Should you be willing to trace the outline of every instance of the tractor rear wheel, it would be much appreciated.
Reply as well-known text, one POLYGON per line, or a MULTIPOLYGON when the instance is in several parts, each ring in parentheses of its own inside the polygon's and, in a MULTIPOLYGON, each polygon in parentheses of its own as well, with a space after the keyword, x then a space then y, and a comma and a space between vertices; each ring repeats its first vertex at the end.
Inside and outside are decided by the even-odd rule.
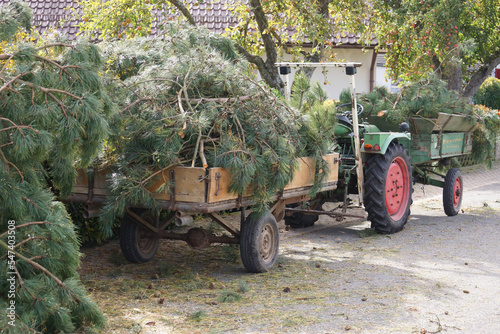
POLYGON ((368 165, 365 172, 364 195, 364 203, 371 225, 377 232, 386 234, 395 233, 403 229, 409 217, 413 191, 412 182, 412 170, 408 153, 404 146, 396 142, 392 142, 389 146, 385 154, 372 156, 368 161, 368 165))
MULTIPOLYGON (((285 224, 293 228, 304 228, 314 226, 315 222, 319 219, 318 215, 307 214, 300 212, 294 212, 291 216, 284 216, 285 224)), ((295 208, 300 206, 296 203, 292 204, 286 206, 290 208, 295 208)), ((321 204, 318 208, 317 206, 310 208, 316 210, 321 210, 321 204)))
POLYGON ((445 213, 449 216, 454 216, 459 213, 462 200, 463 187, 462 180, 461 171, 457 168, 451 168, 446 174, 444 186, 443 191, 443 205, 445 213))

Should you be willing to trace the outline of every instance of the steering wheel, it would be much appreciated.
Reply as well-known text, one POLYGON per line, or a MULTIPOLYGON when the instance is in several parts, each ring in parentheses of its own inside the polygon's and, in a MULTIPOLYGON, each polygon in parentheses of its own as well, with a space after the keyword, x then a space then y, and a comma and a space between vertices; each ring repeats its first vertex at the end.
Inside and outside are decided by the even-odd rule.
MULTIPOLYGON (((359 116, 364 112, 364 108, 361 104, 357 103, 357 107, 358 113, 357 115, 359 116)), ((345 117, 350 118, 351 114, 351 110, 349 110, 345 112, 341 114, 341 115, 345 117)), ((335 108, 338 110, 343 107, 348 106, 352 106, 352 103, 347 103, 340 105, 335 108)))

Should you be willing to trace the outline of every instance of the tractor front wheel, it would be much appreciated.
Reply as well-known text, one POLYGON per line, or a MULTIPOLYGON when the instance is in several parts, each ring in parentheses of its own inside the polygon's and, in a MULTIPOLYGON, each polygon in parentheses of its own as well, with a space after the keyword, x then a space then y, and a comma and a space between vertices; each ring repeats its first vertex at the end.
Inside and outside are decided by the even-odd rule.
POLYGON ((389 146, 385 154, 372 156, 368 161, 368 165, 365 173, 364 194, 364 205, 373 228, 378 232, 388 234, 397 232, 403 229, 410 215, 410 206, 412 202, 412 171, 408 151, 399 143, 393 142, 389 146))

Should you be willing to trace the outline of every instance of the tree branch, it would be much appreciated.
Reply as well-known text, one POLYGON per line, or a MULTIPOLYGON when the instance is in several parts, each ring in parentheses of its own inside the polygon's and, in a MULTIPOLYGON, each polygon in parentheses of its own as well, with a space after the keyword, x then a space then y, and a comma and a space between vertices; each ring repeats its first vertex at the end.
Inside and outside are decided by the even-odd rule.
POLYGON ((51 64, 56 67, 57 67, 62 71, 66 73, 69 77, 73 78, 73 76, 65 69, 70 68, 82 68, 79 66, 73 65, 63 66, 52 60, 45 57, 43 57, 38 55, 34 57, 51 64))
MULTIPOLYGON (((14 252, 15 256, 31 265, 35 268, 41 271, 53 279, 56 283, 58 285, 69 293, 72 297, 77 303, 81 303, 81 301, 63 282, 43 266, 24 256, 17 251, 13 250, 15 251, 10 250, 12 252, 14 252)), ((4 249, 9 250, 9 247, 6 243, 0 240, 0 244, 4 249)))
POLYGON ((252 55, 241 46, 237 45, 237 49, 243 54, 246 59, 257 66, 262 77, 271 87, 282 91, 284 85, 279 75, 278 68, 274 65, 277 61, 277 50, 276 45, 269 31, 269 24, 265 13, 261 4, 260 0, 250 0, 249 2, 255 17, 264 46, 266 53, 266 59, 265 61, 260 57, 252 55))
POLYGON ((23 175, 17 166, 11 162, 7 160, 2 150, 0 148, 0 155, 2 158, 5 164, 5 169, 8 173, 9 171, 9 165, 15 168, 18 173, 23 181, 24 181, 24 177, 23 175))
POLYGON ((173 5, 182 13, 189 23, 190 24, 194 26, 197 24, 189 11, 182 2, 183 1, 175 0, 167 0, 173 5))
POLYGON ((32 236, 16 244, 15 247, 16 248, 32 240, 38 239, 43 240, 51 240, 51 238, 50 237, 36 236, 32 236))
POLYGON ((26 72, 23 72, 21 73, 7 82, 0 88, 0 92, 5 89, 12 83, 19 79, 22 76, 26 74, 26 72))
POLYGON ((47 88, 40 86, 36 86, 32 83, 23 81, 24 80, 19 80, 17 81, 27 86, 35 89, 36 88, 40 89, 43 92, 48 94, 52 97, 54 98, 53 95, 50 94, 53 92, 63 94, 71 97, 78 100, 82 100, 84 99, 83 97, 79 97, 73 94, 63 90, 47 88))
POLYGON ((277 60, 277 55, 276 46, 269 32, 269 26, 267 18, 261 4, 260 0, 250 0, 249 2, 253 10, 255 19, 257 23, 264 45, 266 52, 267 59, 266 62, 271 64, 274 66, 277 60))
POLYGON ((50 43, 35 49, 37 51, 45 49, 52 47, 61 46, 65 47, 74 48, 75 46, 70 44, 60 43, 50 43))
POLYGON ((484 81, 491 73, 496 67, 496 66, 500 64, 500 52, 496 52, 498 53, 492 55, 491 60, 487 63, 480 67, 480 69, 475 72, 465 87, 463 91, 463 96, 470 99, 474 96, 481 85, 484 81))
MULTIPOLYGON (((32 222, 19 225, 14 226, 14 229, 17 229, 33 225, 43 225, 45 224, 52 225, 51 223, 44 221, 35 221, 37 222, 32 222)), ((3 236, 7 235, 8 231, 4 232, 5 233, 0 234, 0 238, 5 237, 3 236)))
MULTIPOLYGON (((12 124, 13 126, 1 129, 0 128, 0 132, 3 131, 14 128, 18 129, 18 130, 24 138, 25 137, 23 132, 22 132, 21 128, 25 128, 32 129, 32 127, 30 126, 22 125, 18 125, 8 118, 0 117, 0 120, 5 121, 6 121, 12 124)), ((35 130, 35 131, 38 135, 39 132, 35 130)))

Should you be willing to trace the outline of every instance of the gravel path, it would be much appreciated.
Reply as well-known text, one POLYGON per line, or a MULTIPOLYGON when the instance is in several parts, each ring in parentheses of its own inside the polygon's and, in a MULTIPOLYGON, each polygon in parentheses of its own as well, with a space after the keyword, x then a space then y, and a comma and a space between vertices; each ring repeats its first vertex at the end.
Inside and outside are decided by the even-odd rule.
POLYGON ((449 218, 443 213, 440 188, 425 186, 425 194, 417 184, 411 218, 404 230, 394 235, 379 235, 372 232, 367 221, 357 219, 339 223, 323 216, 312 228, 286 231, 282 221, 280 225, 280 258, 275 268, 269 273, 254 275, 243 271, 237 248, 217 245, 201 251, 191 249, 184 243, 164 240, 158 253, 151 262, 139 265, 126 263, 120 255, 118 242, 114 241, 102 246, 85 249, 81 277, 108 317, 107 333, 382 333, 492 333, 500 333, 500 165, 488 172, 477 167, 463 170, 465 191, 461 214, 449 218))
MULTIPOLYGON (((369 227, 369 223, 359 220, 332 227, 323 219, 314 227, 315 231, 298 236, 288 235, 282 249, 293 254, 296 244, 328 250, 320 256, 331 261, 327 268, 332 268, 331 283, 326 290, 333 291, 333 298, 329 299, 334 314, 342 315, 330 321, 300 329, 305 333, 336 333, 348 331, 359 333, 500 333, 500 236, 500 167, 490 171, 475 167, 463 170, 465 191, 462 207, 463 213, 455 217, 448 217, 442 212, 441 189, 427 185, 423 191, 417 184, 411 218, 403 232, 388 236, 373 235, 360 239, 360 232, 369 227)), ((327 317, 330 310, 324 309, 323 317, 327 317)))

